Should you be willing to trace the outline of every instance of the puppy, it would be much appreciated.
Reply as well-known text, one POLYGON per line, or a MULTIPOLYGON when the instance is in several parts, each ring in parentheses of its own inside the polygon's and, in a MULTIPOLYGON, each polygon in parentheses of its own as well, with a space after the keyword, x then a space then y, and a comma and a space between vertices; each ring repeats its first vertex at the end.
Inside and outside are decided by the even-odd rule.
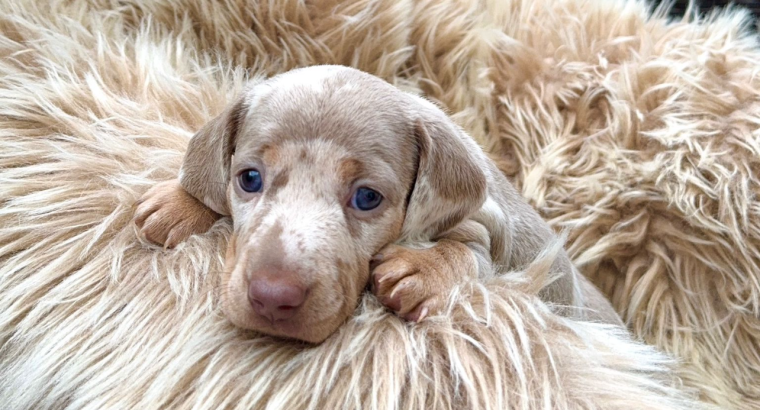
MULTIPOLYGON (((252 86, 191 139, 178 179, 155 185, 137 203, 135 221, 145 239, 171 248, 192 234, 205 232, 220 216, 232 217, 233 233, 227 249, 221 296, 222 310, 234 325, 268 334, 317 343, 328 337, 352 314, 372 274, 371 288, 380 301, 403 318, 414 322, 440 312, 451 289, 468 280, 525 268, 554 237, 552 230, 520 196, 475 142, 435 105, 419 97, 401 91, 374 76, 343 66, 316 66, 289 71, 252 86)), ((559 307, 561 314, 620 324, 620 320, 604 297, 575 269, 563 251, 552 266, 552 274, 559 277, 539 293, 543 299, 559 307)))

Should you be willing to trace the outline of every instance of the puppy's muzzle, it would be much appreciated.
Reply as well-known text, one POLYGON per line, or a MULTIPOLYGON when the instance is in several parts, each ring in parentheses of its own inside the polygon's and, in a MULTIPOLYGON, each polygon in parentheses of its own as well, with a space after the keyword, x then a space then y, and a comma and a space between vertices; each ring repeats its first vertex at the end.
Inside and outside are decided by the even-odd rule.
POLYGON ((255 272, 248 288, 248 299, 255 313, 267 319, 273 324, 278 321, 288 320, 294 316, 305 302, 307 294, 307 289, 298 279, 295 274, 288 272, 281 272, 255 272))

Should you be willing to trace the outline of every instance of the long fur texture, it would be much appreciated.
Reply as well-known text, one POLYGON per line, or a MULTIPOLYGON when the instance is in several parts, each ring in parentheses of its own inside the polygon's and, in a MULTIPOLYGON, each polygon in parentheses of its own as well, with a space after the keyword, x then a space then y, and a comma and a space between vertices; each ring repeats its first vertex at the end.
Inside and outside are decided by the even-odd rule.
POLYGON ((703 399, 725 408, 752 409, 760 407, 760 209, 758 200, 760 54, 753 38, 741 34, 747 18, 737 11, 710 17, 708 21, 667 24, 639 2, 600 0, 496 0, 218 1, 191 0, 42 2, 22 0, 0 2, 0 402, 3 408, 275 408, 697 408, 686 393, 693 387, 703 399), (558 319, 535 296, 535 285, 515 283, 509 276, 462 289, 451 297, 451 315, 410 327, 385 311, 370 296, 364 299, 355 317, 319 348, 306 348, 234 329, 218 312, 215 282, 229 230, 228 220, 172 251, 160 251, 137 242, 130 220, 134 201, 155 182, 176 176, 189 136, 220 111, 248 78, 315 64, 349 64, 441 101, 498 160, 522 191, 555 227, 568 229, 570 250, 580 268, 607 293, 636 336, 671 353, 683 363, 678 372, 664 356, 604 326, 558 319))

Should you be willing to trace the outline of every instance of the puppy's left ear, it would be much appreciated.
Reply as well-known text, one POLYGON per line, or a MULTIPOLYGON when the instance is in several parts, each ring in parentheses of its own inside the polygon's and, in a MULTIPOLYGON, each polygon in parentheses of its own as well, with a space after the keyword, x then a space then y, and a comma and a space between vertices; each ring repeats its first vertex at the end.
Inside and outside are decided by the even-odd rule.
POLYGON ((227 199, 227 187, 230 177, 230 165, 237 141, 237 136, 242 124, 244 113, 247 108, 245 91, 218 116, 207 123, 191 138, 185 155, 179 178, 182 187, 189 193, 217 213, 223 215, 230 215, 227 199))
POLYGON ((487 195, 487 182, 484 163, 485 157, 480 148, 471 137, 449 119, 446 114, 429 102, 423 100, 423 105, 414 127, 415 136, 419 150, 419 162, 416 179, 409 201, 402 231, 401 239, 421 240, 430 240, 454 227, 482 207, 487 195))

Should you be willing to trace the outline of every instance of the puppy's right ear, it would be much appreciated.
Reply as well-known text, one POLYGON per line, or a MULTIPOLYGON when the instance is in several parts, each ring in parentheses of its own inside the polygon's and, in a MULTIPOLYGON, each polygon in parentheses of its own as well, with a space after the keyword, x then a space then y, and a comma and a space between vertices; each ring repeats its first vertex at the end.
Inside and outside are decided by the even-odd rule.
POLYGON ((227 198, 227 187, 229 182, 231 158, 234 153, 238 135, 248 107, 246 103, 246 93, 243 93, 234 103, 230 105, 220 114, 202 127, 190 140, 179 176, 180 183, 185 190, 218 214, 226 215, 230 214, 227 198))
POLYGON ((419 151, 419 159, 416 180, 409 198, 401 236, 402 240, 432 240, 455 226, 482 207, 487 198, 487 177, 482 165, 483 161, 481 148, 437 106, 424 99, 414 96, 415 107, 418 117, 415 122, 415 137, 419 151))

